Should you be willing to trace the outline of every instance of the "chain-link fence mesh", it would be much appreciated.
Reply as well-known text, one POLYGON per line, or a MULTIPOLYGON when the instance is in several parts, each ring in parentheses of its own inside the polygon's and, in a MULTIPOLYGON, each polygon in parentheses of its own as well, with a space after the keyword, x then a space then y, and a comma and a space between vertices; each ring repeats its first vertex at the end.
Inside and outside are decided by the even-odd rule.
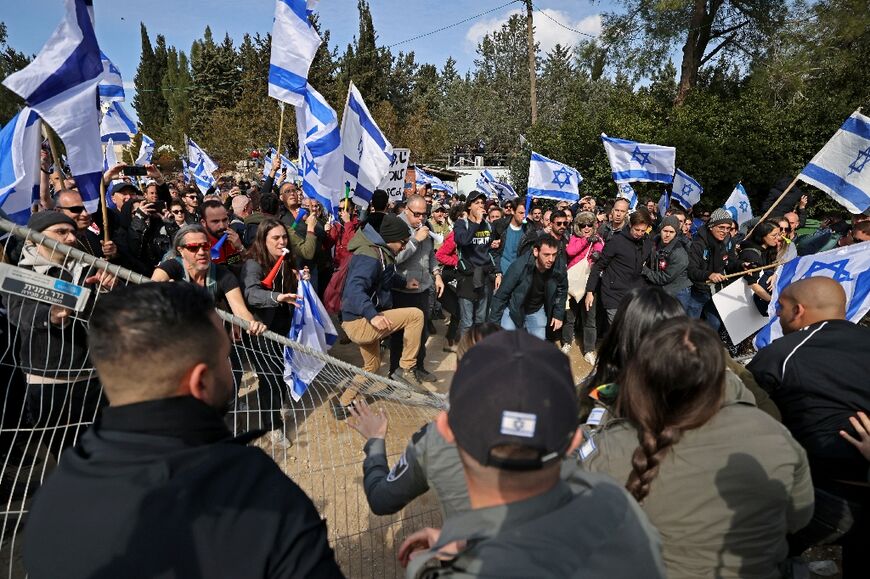
MULTIPOLYGON (((247 322, 221 310, 217 311, 233 339, 231 358, 237 393, 226 420, 235 433, 261 428, 269 432, 255 442, 310 496, 328 525, 330 542, 347 577, 391 577, 402 575, 394 554, 404 535, 425 526, 439 526, 441 515, 436 499, 428 493, 394 516, 375 516, 369 510, 362 486, 363 439, 343 422, 340 398, 348 389, 386 411, 389 421, 387 447, 391 462, 402 452, 411 434, 432 419, 444 403, 443 395, 415 390, 269 332, 256 337, 246 334, 247 322), (283 378, 285 346, 294 349, 293 356, 324 362, 324 367, 302 397, 295 402, 283 378)), ((20 292, 0 291, 2 306, 0 354, 0 385, 4 386, 0 419, 0 450, 3 459, 0 480, 0 576, 23 577, 22 533, 30 503, 41 482, 51 473, 61 452, 75 443, 105 402, 88 357, 87 336, 88 314, 103 292, 94 284, 86 307, 67 316, 61 329, 49 332, 33 330, 47 327, 52 296, 22 297, 20 292)), ((75 282, 107 272, 118 278, 116 284, 143 283, 149 279, 1 219, 0 230, 8 232, 1 247, 5 289, 17 285, 26 269, 75 282)), ((35 282, 24 293, 35 296, 43 291, 35 282)))

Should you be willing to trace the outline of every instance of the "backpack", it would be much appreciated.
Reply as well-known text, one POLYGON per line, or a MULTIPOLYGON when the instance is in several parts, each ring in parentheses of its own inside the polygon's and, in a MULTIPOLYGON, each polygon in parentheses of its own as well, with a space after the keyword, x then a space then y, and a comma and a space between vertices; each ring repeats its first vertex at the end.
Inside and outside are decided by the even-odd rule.
MULTIPOLYGON (((332 314, 336 314, 340 313, 342 308, 341 301, 347 277, 349 266, 354 256, 350 256, 335 272, 329 281, 323 295, 323 304, 328 313, 332 314)), ((382 250, 378 248, 382 271, 385 267, 382 250)))

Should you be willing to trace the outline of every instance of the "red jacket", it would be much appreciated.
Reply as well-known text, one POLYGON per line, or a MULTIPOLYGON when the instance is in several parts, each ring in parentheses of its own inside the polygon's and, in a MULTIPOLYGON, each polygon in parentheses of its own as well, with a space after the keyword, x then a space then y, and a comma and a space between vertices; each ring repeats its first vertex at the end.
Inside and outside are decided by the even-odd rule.
POLYGON ((334 261, 335 268, 338 269, 351 255, 347 248, 349 243, 359 228, 360 222, 358 218, 354 216, 349 223, 343 223, 335 222, 329 232, 329 238, 335 246, 334 261))
POLYGON ((438 262, 446 266, 455 267, 458 265, 458 255, 454 238, 454 233, 452 230, 444 240, 443 243, 436 253, 436 258, 438 262))

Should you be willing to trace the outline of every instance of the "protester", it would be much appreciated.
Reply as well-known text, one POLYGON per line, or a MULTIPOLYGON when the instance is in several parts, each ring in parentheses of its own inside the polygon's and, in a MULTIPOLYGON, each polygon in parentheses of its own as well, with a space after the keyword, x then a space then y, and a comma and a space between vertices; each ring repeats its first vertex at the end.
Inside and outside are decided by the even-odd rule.
POLYGON ((576 336, 578 322, 582 329, 582 344, 585 361, 594 367, 597 336, 596 324, 597 302, 593 302, 592 308, 588 309, 583 305, 589 274, 594 263, 599 258, 604 247, 604 241, 596 234, 596 219, 594 213, 582 210, 573 221, 573 233, 566 247, 566 253, 568 260, 567 270, 569 301, 568 310, 573 314, 566 317, 566 323, 571 340, 576 336))
POLYGON ((229 365, 230 343, 207 292, 186 284, 148 284, 125 287, 102 298, 90 318, 89 331, 91 354, 110 406, 43 484, 29 514, 25 537, 24 560, 29 576, 36 578, 137 577, 165 576, 182 577, 287 577, 292 576, 343 577, 328 543, 327 527, 304 492, 261 450, 248 444, 258 437, 255 432, 233 438, 221 419, 235 391, 229 365))
MULTIPOLYGON (((445 288, 440 298, 440 302, 444 310, 450 315, 450 319, 445 337, 446 343, 443 349, 447 353, 455 351, 455 345, 459 338, 460 318, 459 299, 457 293, 458 281, 459 277, 457 273, 458 257, 453 230, 447 236, 441 246, 436 252, 436 258, 442 267, 442 278, 444 282, 445 288)), ((449 214, 451 223, 455 223, 466 217, 465 205, 452 206, 449 214)))
MULTIPOLYGON (((782 241, 781 230, 781 225, 778 221, 766 220, 756 225, 749 238, 742 241, 740 245, 740 252, 738 257, 741 267, 746 270, 768 267, 777 263, 778 250, 782 241)), ((762 315, 767 315, 767 307, 771 299, 770 290, 771 278, 775 272, 772 267, 764 271, 758 271, 744 274, 743 278, 753 293, 756 306, 762 315)))
POLYGON ((427 226, 436 237, 433 237, 434 245, 436 251, 441 247, 447 235, 451 232, 452 228, 448 218, 448 212, 446 207, 440 203, 436 202, 431 206, 431 217, 427 222, 427 226))
POLYGON ((514 261, 493 297, 491 310, 489 316, 489 322, 498 323, 506 330, 524 329, 528 332, 545 340, 548 326, 557 332, 561 327, 567 295, 567 278, 565 272, 554 267, 559 249, 558 242, 547 235, 537 240, 532 251, 514 261))
POLYGON ((493 240, 498 242, 498 246, 492 250, 492 254, 499 264, 500 271, 506 272, 517 257, 521 241, 527 232, 534 228, 527 223, 524 200, 520 200, 512 214, 497 220, 491 224, 493 240))
POLYGON ((727 386, 724 351, 716 334, 700 321, 680 317, 666 321, 649 333, 623 371, 616 404, 616 418, 603 424, 580 452, 583 468, 604 473, 624 482, 663 537, 663 556, 669 578, 726 577, 782 577, 787 565, 788 548, 785 535, 807 525, 813 513, 813 487, 804 450, 777 422, 753 406, 752 401, 727 386))
MULTIPOLYGON (((431 237, 429 228, 423 224, 427 209, 425 200, 417 194, 407 198, 406 207, 398 218, 408 226, 411 234, 405 246, 396 256, 396 273, 408 280, 414 280, 418 282, 414 288, 394 288, 392 298, 394 308, 417 308, 423 313, 424 323, 416 360, 415 374, 420 382, 437 382, 437 377, 425 369, 426 353, 426 343, 429 337, 429 327, 431 320, 430 294, 434 293, 438 298, 443 294, 444 284, 441 274, 441 268, 435 258, 434 242, 431 237)), ((390 335, 390 360, 389 371, 391 375, 400 367, 404 331, 400 329, 390 335)))
MULTIPOLYGON (((628 201, 622 198, 618 198, 613 204, 608 214, 608 220, 599 227, 598 234, 606 243, 619 232, 626 228, 628 224, 627 216, 630 206, 628 201)), ((649 225, 651 225, 651 219, 649 225)))
POLYGON ((450 390, 449 412, 440 412, 435 424, 443 439, 458 446, 472 510, 447 519, 442 529, 425 528, 407 537, 398 551, 401 563, 408 566, 406 577, 423 577, 437 571, 438 576, 543 577, 576 575, 579 569, 588 576, 637 577, 641 568, 645 577, 664 577, 657 535, 633 501, 610 480, 575 471, 565 480, 560 480, 562 458, 575 450, 582 439, 577 420, 577 401, 569 361, 556 347, 525 332, 497 332, 478 343, 461 359, 450 390), (530 379, 537 381, 530 389, 530 379))
POLYGON ((329 232, 330 238, 334 247, 334 265, 336 271, 350 258, 351 254, 348 249, 349 243, 360 227, 360 222, 356 214, 355 207, 353 203, 349 201, 346 203, 342 202, 339 211, 339 220, 333 224, 329 232))
POLYGON ((386 213, 389 202, 389 197, 386 191, 382 189, 376 189, 373 193, 369 206, 367 215, 363 223, 363 227, 366 225, 372 225, 373 229, 378 232, 382 221, 386 213))
POLYGON ((243 244, 246 248, 250 246, 245 243, 245 219, 251 216, 253 212, 251 200, 247 195, 239 194, 232 197, 231 208, 232 206, 232 218, 229 225, 239 236, 243 244))
POLYGON ((196 185, 191 184, 186 187, 182 198, 184 201, 187 214, 186 217, 186 222, 189 224, 199 223, 201 219, 200 206, 200 193, 196 185))
POLYGON ((721 326, 721 320, 712 299, 712 290, 721 288, 723 283, 727 281, 725 275, 738 270, 739 266, 730 232, 733 221, 731 214, 727 210, 720 208, 714 211, 705 225, 699 229, 689 249, 689 263, 687 271, 692 285, 688 314, 692 318, 703 318, 717 332, 721 326))
MULTIPOLYGON (((618 231, 605 245, 600 258, 592 267, 586 289, 585 308, 590 311, 595 299, 595 293, 600 287, 601 305, 605 310, 608 322, 612 322, 620 302, 627 292, 636 287, 642 287, 644 283, 642 275, 643 267, 649 260, 652 246, 646 232, 651 223, 649 215, 644 208, 638 208, 630 217, 628 221, 629 227, 618 231)), ((614 212, 618 210, 614 204, 614 212)))
POLYGON ((867 492, 867 464, 862 455, 839 434, 843 430, 854 436, 849 426, 849 416, 870 407, 870 390, 866 389, 868 370, 867 354, 870 350, 870 330, 846 320, 846 295, 841 285, 828 277, 813 277, 791 283, 778 296, 778 316, 784 335, 759 351, 747 367, 781 410, 784 424, 808 453, 816 494, 816 512, 810 525, 792 540, 792 553, 796 556, 812 545, 834 541, 843 546, 844 577, 865 576, 870 560, 866 540, 870 522, 870 496, 867 492))
POLYGON ((469 194, 465 204, 467 214, 465 218, 458 221, 454 227, 454 239, 457 247, 458 257, 457 276, 458 280, 457 293, 459 298, 460 318, 460 334, 464 334, 472 324, 485 322, 492 291, 497 290, 502 280, 502 275, 490 251, 492 240, 490 225, 486 222, 484 213, 485 193, 474 191, 469 194))
POLYGON ((543 213, 541 207, 534 203, 530 209, 528 217, 528 221, 532 227, 539 229, 543 229, 542 218, 543 213))
POLYGON ((79 192, 70 190, 61 190, 55 196, 55 210, 60 212, 75 222, 77 230, 75 246, 86 253, 109 260, 115 260, 118 256, 118 245, 112 240, 106 241, 102 235, 91 228, 93 221, 91 214, 86 208, 79 192))
POLYGON ((688 255, 684 247, 677 239, 677 233, 680 229, 679 222, 675 216, 668 216, 663 219, 659 233, 653 241, 652 248, 653 252, 647 266, 643 268, 643 276, 649 283, 662 287, 668 295, 675 297, 688 312, 692 283, 687 276, 688 260, 688 255))

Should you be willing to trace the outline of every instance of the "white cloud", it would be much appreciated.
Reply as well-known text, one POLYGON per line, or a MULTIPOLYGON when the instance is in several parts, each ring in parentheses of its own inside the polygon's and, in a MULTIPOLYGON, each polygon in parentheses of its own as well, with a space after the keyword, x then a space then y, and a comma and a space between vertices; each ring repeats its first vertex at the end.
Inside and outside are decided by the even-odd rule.
MULTIPOLYGON (((601 33, 602 21, 600 14, 591 15, 577 20, 564 12, 552 9, 543 9, 544 15, 537 9, 533 14, 533 20, 535 28, 535 39, 539 44, 542 56, 548 52, 557 44, 570 47, 582 40, 590 38, 567 29, 558 23, 587 34, 597 36, 601 33)), ((513 14, 520 14, 521 10, 511 10, 502 16, 474 23, 467 32, 465 38, 468 49, 473 52, 484 36, 499 29, 513 14)))
POLYGON ((132 81, 125 81, 121 84, 123 84, 123 88, 126 90, 135 90, 135 83, 132 81))

